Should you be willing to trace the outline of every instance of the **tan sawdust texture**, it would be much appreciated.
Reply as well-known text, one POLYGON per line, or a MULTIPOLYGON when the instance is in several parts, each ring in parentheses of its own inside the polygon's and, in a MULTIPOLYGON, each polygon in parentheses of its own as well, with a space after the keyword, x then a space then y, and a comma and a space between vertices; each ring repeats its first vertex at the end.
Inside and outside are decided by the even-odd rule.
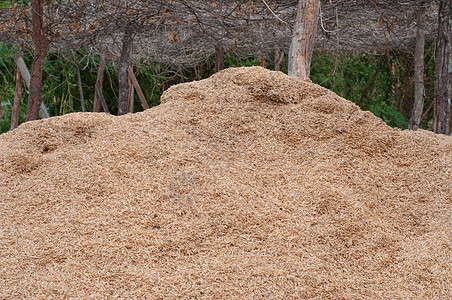
POLYGON ((225 70, 206 80, 174 86, 163 95, 161 105, 143 112, 119 117, 105 114, 79 113, 22 124, 16 131, 0 135, 0 298, 122 297, 229 299, 233 298, 292 299, 451 299, 451 202, 452 138, 423 131, 414 132, 392 129, 370 113, 361 111, 356 105, 317 85, 257 67, 225 70))

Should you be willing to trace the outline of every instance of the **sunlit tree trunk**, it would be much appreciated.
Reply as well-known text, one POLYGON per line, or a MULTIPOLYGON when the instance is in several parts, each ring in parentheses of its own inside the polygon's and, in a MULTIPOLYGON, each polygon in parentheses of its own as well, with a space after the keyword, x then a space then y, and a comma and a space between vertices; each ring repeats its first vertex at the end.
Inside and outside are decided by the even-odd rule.
POLYGON ((22 82, 22 78, 20 74, 19 70, 17 67, 16 74, 16 85, 14 99, 12 111, 11 116, 11 124, 10 129, 13 130, 18 127, 21 100, 22 96, 22 87, 23 89, 22 82))
POLYGON ((20 107, 22 96, 23 85, 22 81, 23 81, 21 74, 19 65, 17 63, 18 59, 23 58, 24 53, 23 49, 20 49, 16 55, 15 54, 14 59, 16 62, 16 83, 14 99, 12 111, 11 116, 11 124, 10 129, 13 130, 18 127, 19 115, 20 111, 20 107))
POLYGON ((119 88, 118 111, 118 115, 127 114, 129 109, 128 101, 129 95, 129 86, 128 69, 130 62, 130 58, 132 49, 133 35, 132 28, 127 27, 124 33, 122 48, 118 71, 118 84, 119 88))
POLYGON ((421 7, 417 12, 416 20, 417 26, 416 42, 414 60, 414 72, 415 94, 414 103, 409 125, 409 129, 416 130, 419 128, 424 104, 424 60, 425 36, 425 3, 421 3, 421 7))
POLYGON ((320 8, 320 0, 299 0, 296 20, 289 52, 288 74, 291 76, 299 77, 306 80, 309 79, 310 73, 310 68, 317 28, 320 8))
POLYGON ((32 66, 28 100, 26 121, 35 120, 37 119, 42 101, 42 74, 45 58, 47 54, 49 43, 44 31, 43 18, 43 0, 32 0, 32 31, 33 41, 35 49, 32 66))
POLYGON ((451 134, 451 123, 452 79, 452 0, 444 0, 439 2, 439 14, 438 39, 437 54, 435 66, 435 92, 434 107, 433 130, 435 133, 446 134, 451 134))

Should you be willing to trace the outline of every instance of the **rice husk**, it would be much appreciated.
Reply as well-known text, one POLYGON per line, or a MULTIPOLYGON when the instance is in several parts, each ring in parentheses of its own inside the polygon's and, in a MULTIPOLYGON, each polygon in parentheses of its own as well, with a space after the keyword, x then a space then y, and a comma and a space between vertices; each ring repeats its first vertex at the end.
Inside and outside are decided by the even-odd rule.
POLYGON ((223 299, 227 298, 322 299, 451 299, 451 182, 452 138, 421 130, 414 132, 390 128, 379 118, 320 86, 259 67, 226 69, 205 80, 177 85, 164 92, 161 105, 142 112, 118 117, 102 113, 77 113, 26 123, 0 137, 0 298, 73 298, 98 297, 131 298, 138 297, 223 299))

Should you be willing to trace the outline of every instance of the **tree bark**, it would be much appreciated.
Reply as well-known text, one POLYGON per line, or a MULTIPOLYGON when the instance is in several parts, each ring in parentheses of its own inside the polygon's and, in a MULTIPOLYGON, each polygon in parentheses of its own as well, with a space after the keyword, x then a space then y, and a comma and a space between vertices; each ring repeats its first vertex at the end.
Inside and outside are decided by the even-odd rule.
POLYGON ((265 54, 263 53, 261 53, 261 67, 266 68, 267 66, 267 59, 265 54))
POLYGON ((224 61, 224 49, 221 44, 217 43, 215 46, 215 73, 224 69, 225 62, 224 61))
POLYGON ((78 64, 76 67, 76 72, 78 83, 79 92, 81 105, 82 112, 86 112, 86 109, 84 101, 84 97, 82 85, 80 72, 80 68, 78 64))
POLYGON ((32 0, 32 33, 35 50, 33 58, 28 100, 26 121, 36 120, 39 113, 42 101, 42 74, 45 58, 47 54, 49 43, 44 31, 43 16, 43 0, 32 0))
POLYGON ((308 81, 310 74, 310 68, 316 35, 319 16, 320 4, 320 0, 299 0, 296 20, 289 52, 288 74, 291 76, 299 77, 308 81))
POLYGON ((19 58, 23 58, 24 53, 22 49, 20 49, 18 53, 14 56, 14 60, 16 61, 17 68, 16 66, 16 83, 14 99, 12 111, 11 116, 11 123, 10 130, 13 130, 18 127, 19 115, 20 111, 20 107, 22 96, 22 92, 23 88, 22 83, 22 78, 19 65, 18 66, 17 62, 19 58))
POLYGON ((132 66, 129 66, 128 71, 129 78, 131 81, 134 87, 141 102, 142 106, 144 110, 149 109, 149 105, 148 105, 143 93, 137 80, 134 74, 132 66))
POLYGON ((97 94, 99 98, 99 100, 102 105, 104 112, 108 113, 109 114, 110 112, 107 105, 102 93, 102 91, 100 85, 97 83, 96 82, 95 89, 97 94))
POLYGON ((284 58, 284 52, 282 52, 280 53, 278 48, 276 48, 275 51, 275 71, 280 71, 280 66, 284 58))
MULTIPOLYGON (((102 93, 103 87, 103 79, 104 73, 106 66, 105 55, 104 51, 101 50, 100 56, 100 60, 98 68, 96 83, 99 87, 99 88, 102 93)), ((100 112, 101 103, 99 95, 96 88, 93 108, 93 112, 100 112)))
POLYGON ((131 52, 132 48, 133 36, 132 28, 128 27, 125 30, 123 40, 120 59, 119 65, 118 76, 119 95, 118 104, 118 115, 123 115, 128 113, 128 106, 129 88, 128 69, 130 62, 131 52))
MULTIPOLYGON (((15 59, 16 65, 19 71, 21 76, 24 81, 27 88, 30 89, 30 84, 31 78, 30 73, 27 67, 23 58, 23 57, 20 56, 15 59)), ((50 115, 44 103, 42 101, 41 103, 39 113, 40 118, 46 118, 50 117, 50 115)))
POLYGON ((436 133, 449 135, 451 132, 451 117, 452 83, 452 0, 444 0, 439 2, 439 9, 438 13, 439 17, 437 54, 435 66, 435 88, 434 107, 433 130, 436 133))
POLYGON ((14 99, 12 111, 11 116, 11 123, 10 130, 13 130, 18 127, 21 100, 22 96, 22 78, 18 69, 17 67, 16 76, 16 85, 14 99))
POLYGON ((409 129, 413 130, 417 130, 419 128, 424 105, 424 96, 425 92, 424 81, 424 59, 425 37, 425 3, 421 3, 421 6, 417 12, 416 19, 417 26, 416 41, 414 60, 414 76, 415 92, 414 103, 409 125, 409 129))
POLYGON ((21 75, 21 76, 24 81, 27 88, 31 87, 30 86, 30 77, 31 79, 30 73, 26 65, 24 59, 23 61, 23 56, 19 55, 20 56, 16 56, 15 59, 16 65, 21 75))
POLYGON ((129 113, 133 113, 134 103, 134 88, 131 80, 129 75, 128 81, 129 87, 129 96, 128 101, 129 113))

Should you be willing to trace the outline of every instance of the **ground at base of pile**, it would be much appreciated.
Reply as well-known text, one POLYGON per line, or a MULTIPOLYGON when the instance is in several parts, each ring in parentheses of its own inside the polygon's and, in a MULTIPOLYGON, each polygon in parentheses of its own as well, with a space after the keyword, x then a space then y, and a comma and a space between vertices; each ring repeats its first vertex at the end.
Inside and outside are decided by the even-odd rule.
POLYGON ((199 298, 356 299, 451 299, 451 182, 452 138, 423 131, 414 132, 392 129, 370 113, 361 111, 356 105, 317 85, 257 67, 224 70, 206 80, 171 87, 163 96, 161 105, 144 112, 117 117, 105 114, 79 113, 27 123, 0 137, 0 298, 101 297, 199 298))

